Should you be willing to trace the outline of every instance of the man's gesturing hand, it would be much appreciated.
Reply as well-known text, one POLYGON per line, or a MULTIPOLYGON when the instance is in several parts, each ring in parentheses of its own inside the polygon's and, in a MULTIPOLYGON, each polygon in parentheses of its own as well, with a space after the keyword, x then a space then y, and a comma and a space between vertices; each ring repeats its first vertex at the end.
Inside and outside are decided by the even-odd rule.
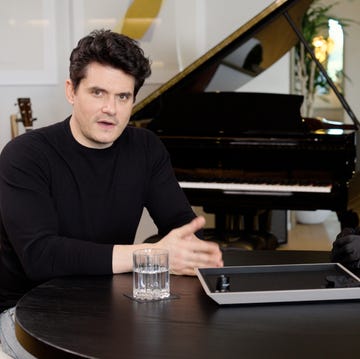
POLYGON ((191 275, 195 275, 194 268, 209 267, 222 267, 223 265, 222 254, 219 247, 216 243, 201 240, 194 234, 205 225, 205 218, 200 216, 196 218, 189 223, 173 230, 154 245, 159 247, 168 249, 170 261, 170 270, 172 274, 191 275))

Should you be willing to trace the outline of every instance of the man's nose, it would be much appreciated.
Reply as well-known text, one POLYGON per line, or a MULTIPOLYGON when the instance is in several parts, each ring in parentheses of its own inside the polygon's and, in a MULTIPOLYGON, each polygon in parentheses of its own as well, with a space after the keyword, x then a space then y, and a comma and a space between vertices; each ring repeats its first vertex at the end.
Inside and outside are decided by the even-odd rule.
POLYGON ((114 115, 116 114, 116 103, 115 98, 106 98, 104 101, 103 107, 102 110, 103 112, 113 116, 114 115))

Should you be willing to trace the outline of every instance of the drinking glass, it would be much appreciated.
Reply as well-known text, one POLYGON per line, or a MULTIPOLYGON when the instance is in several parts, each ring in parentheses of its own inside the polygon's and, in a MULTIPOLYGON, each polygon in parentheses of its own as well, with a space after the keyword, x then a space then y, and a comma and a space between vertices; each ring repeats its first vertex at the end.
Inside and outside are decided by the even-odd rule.
POLYGON ((170 286, 169 263, 169 254, 167 250, 155 248, 147 248, 134 251, 133 254, 133 296, 135 299, 146 300, 157 300, 167 298, 170 296, 170 286))

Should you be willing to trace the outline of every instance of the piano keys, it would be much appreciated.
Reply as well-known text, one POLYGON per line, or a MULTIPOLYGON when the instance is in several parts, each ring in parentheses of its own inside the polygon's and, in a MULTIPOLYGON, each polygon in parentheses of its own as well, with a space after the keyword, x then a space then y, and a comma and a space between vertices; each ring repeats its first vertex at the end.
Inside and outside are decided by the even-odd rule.
POLYGON ((221 190, 226 194, 249 193, 260 194, 264 195, 277 193, 279 195, 290 195, 294 192, 324 193, 330 193, 332 188, 332 184, 324 185, 314 183, 302 184, 294 184, 294 185, 278 183, 268 183, 271 181, 265 181, 261 183, 251 183, 247 182, 241 183, 233 181, 231 182, 217 182, 185 181, 179 181, 180 186, 184 189, 188 188, 214 190, 221 190))
MULTIPOLYGON (((329 77, 325 76, 353 123, 344 124, 326 119, 308 119, 301 115, 302 96, 293 94, 242 92, 241 87, 273 64, 300 41, 304 41, 300 29, 301 19, 311 4, 311 0, 284 0, 275 2, 250 21, 244 25, 135 106, 130 125, 144 126, 153 131, 162 139, 170 154, 175 173, 191 204, 195 206, 202 206, 206 212, 216 214, 216 234, 224 238, 224 232, 239 238, 245 231, 267 236, 269 218, 263 218, 250 228, 241 227, 239 218, 244 217, 244 222, 253 222, 265 213, 270 216, 272 211, 329 209, 337 212, 342 227, 358 224, 358 216, 349 205, 351 201, 350 194, 358 192, 349 185, 357 182, 358 172, 356 166, 356 137, 359 123, 343 96, 339 93, 329 77)), ((274 247, 272 239, 270 247, 274 247)))

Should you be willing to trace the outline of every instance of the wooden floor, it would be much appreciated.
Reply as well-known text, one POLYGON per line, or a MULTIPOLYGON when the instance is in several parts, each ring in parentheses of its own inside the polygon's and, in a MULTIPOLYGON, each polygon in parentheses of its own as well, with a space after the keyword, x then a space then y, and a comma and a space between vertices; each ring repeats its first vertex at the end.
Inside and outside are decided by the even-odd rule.
POLYGON ((331 212, 327 219, 322 224, 303 224, 297 223, 288 231, 288 243, 282 245, 277 249, 282 250, 331 250, 333 241, 335 240, 336 236, 340 231, 340 224, 335 213, 331 212))

